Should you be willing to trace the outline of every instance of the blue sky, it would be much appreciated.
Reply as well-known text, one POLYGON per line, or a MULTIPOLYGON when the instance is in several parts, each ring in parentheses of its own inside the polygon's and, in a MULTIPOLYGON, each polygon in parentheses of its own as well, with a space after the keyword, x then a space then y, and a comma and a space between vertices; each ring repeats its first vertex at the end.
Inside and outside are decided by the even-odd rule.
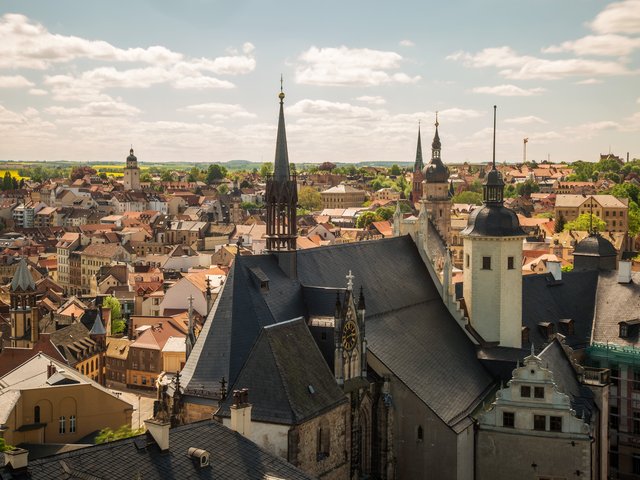
POLYGON ((334 1, 252 1, 216 2, 207 0, 103 2, 4 0, 0 6, 0 158, 22 160, 124 161, 131 143, 141 161, 221 162, 236 159, 271 161, 274 155, 280 73, 284 74, 285 102, 290 157, 293 162, 413 161, 418 121, 422 122, 423 142, 431 142, 435 112, 439 110, 444 162, 488 161, 491 154, 492 105, 498 104, 497 161, 521 161, 524 137, 529 138, 527 158, 552 161, 597 160, 600 152, 640 157, 640 0, 609 2, 589 0, 502 0, 430 2, 334 1))

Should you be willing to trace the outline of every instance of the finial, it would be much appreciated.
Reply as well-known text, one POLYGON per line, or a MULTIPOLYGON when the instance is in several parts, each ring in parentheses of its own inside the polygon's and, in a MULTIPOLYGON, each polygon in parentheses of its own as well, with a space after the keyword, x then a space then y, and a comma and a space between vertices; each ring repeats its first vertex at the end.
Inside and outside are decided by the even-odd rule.
POLYGON ((278 95, 281 103, 283 103, 283 101, 285 97, 285 95, 283 91, 283 76, 281 73, 281 77, 280 81, 281 85, 280 94, 278 95))
POLYGON ((435 123, 436 129, 439 125, 438 116, 438 111, 434 112, 436 113, 436 119, 435 123))
POLYGON ((492 167, 494 171, 496 169, 495 160, 496 154, 495 156, 496 146, 496 115, 497 107, 498 106, 494 105, 494 115, 493 136, 493 154, 492 167))
POLYGON ((348 290, 352 290, 353 288, 353 279, 355 278, 350 269, 349 272, 346 278, 348 280, 347 287, 348 290))
POLYGON ((531 344, 531 355, 532 357, 535 356, 534 347, 534 345, 532 341, 531 344))

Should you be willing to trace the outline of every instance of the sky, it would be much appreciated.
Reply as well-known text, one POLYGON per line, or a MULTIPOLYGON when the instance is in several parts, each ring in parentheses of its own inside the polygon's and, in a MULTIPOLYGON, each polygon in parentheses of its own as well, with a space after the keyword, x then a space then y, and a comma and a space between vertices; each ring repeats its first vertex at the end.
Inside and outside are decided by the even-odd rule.
POLYGON ((140 162, 222 162, 238 159, 262 162, 274 160, 280 81, 282 74, 290 162, 413 162, 419 124, 427 158, 437 111, 444 163, 483 162, 491 160, 493 105, 497 105, 497 162, 522 162, 527 137, 527 160, 597 161, 601 152, 640 158, 640 0, 504 0, 394 1, 363 0, 287 1, 139 0, 135 1, 3 0, 0 6, 0 159, 124 162, 132 144, 140 162))

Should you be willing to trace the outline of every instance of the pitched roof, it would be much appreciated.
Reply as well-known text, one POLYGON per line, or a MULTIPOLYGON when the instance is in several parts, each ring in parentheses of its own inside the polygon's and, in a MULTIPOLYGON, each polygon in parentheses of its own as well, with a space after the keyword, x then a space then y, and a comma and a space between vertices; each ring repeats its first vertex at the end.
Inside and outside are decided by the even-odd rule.
POLYGON ((364 289, 367 300, 367 338, 369 352, 381 361, 446 423, 453 425, 471 408, 475 406, 492 383, 491 377, 477 360, 474 347, 447 310, 412 240, 406 236, 374 241, 338 245, 298 251, 298 279, 292 280, 279 268, 277 258, 272 255, 237 257, 221 293, 216 301, 182 373, 182 383, 187 389, 190 384, 211 392, 217 392, 222 377, 233 385, 263 327, 306 315, 307 310, 302 285, 335 288, 344 288, 346 274, 350 269, 364 289), (268 279, 268 292, 261 288, 261 283, 254 272, 257 267, 268 279))
MULTIPOLYGON (((333 375, 318 348, 302 317, 270 326, 264 327, 232 389, 249 388, 249 401, 253 406, 251 419, 258 421, 291 425, 301 423, 347 401, 346 397, 337 384, 333 375)), ((218 415, 230 416, 229 408, 234 399, 229 395, 218 415)))
POLYGON ((268 452, 246 438, 214 421, 207 420, 173 428, 170 432, 170 454, 163 453, 146 434, 67 452, 29 462, 28 477, 32 480, 57 480, 61 478, 129 478, 189 480, 194 478, 217 480, 263 480, 271 478, 285 480, 308 480, 312 478, 280 457, 268 452), (205 449, 210 455, 210 466, 201 468, 186 454, 190 447, 205 449))
POLYGON ((11 291, 16 291, 20 290, 22 291, 35 290, 36 286, 32 275, 29 270, 27 263, 23 257, 19 263, 13 278, 11 282, 11 291))
POLYGON ((632 320, 640 317, 640 273, 636 272, 632 273, 632 281, 628 283, 618 283, 616 270, 609 272, 600 272, 598 280, 596 298, 596 313, 593 334, 593 341, 601 343, 612 343, 622 346, 640 347, 640 342, 637 335, 624 338, 619 338, 619 322, 632 320))

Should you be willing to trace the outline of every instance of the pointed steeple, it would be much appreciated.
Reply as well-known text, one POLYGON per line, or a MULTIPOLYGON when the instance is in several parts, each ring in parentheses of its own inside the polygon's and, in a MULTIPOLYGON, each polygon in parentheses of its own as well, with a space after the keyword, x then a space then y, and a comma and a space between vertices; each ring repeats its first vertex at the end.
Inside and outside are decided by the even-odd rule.
POLYGON ((426 183, 446 183, 449 179, 449 169, 443 163, 441 159, 441 143, 438 130, 439 125, 438 114, 436 111, 435 131, 432 143, 432 152, 431 161, 424 170, 424 175, 426 183))
POLYGON ((277 133, 277 137, 273 178, 277 181, 284 181, 289 180, 289 172, 290 174, 286 134, 283 104, 283 102, 285 95, 283 91, 282 78, 281 76, 281 90, 279 94, 280 104, 278 127, 277 133))
POLYGON ((503 205, 504 189, 505 184, 503 180, 502 175, 496 168, 496 114, 497 106, 494 105, 493 143, 492 166, 491 170, 487 175, 483 187, 483 203, 488 206, 493 206, 500 207, 503 205))
POLYGON ((421 172, 424 167, 422 152, 421 141, 421 135, 420 122, 419 124, 417 146, 416 157, 414 165, 414 172, 421 172))
POLYGON ((13 278, 11 284, 11 291, 23 290, 21 291, 35 290, 36 286, 32 276, 29 270, 26 262, 24 258, 21 259, 13 278))
POLYGON ((106 330, 102 320, 101 307, 97 307, 97 313, 92 327, 89 335, 106 335, 106 330))

